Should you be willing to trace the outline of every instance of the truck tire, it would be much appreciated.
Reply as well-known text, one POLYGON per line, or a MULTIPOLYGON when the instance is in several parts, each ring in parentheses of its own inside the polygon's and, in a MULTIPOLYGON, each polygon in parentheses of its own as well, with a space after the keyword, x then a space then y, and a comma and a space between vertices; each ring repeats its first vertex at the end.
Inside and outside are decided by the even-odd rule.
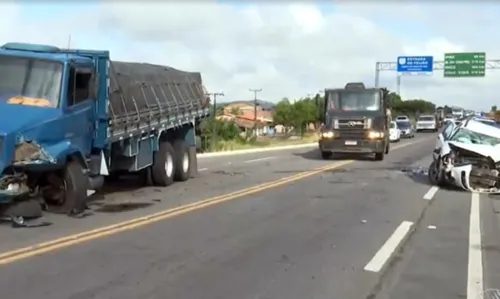
POLYGON ((172 145, 167 141, 160 141, 159 150, 154 153, 153 161, 153 165, 151 167, 151 173, 152 181, 154 185, 159 186, 166 187, 171 185, 174 181, 173 176, 175 171, 174 160, 174 151, 172 145))
POLYGON ((175 140, 173 145, 175 157, 174 155, 174 179, 177 181, 188 181, 190 174, 191 163, 191 159, 189 153, 188 148, 182 139, 175 140))
POLYGON ((321 154, 322 159, 326 160, 331 158, 333 155, 333 153, 332 152, 328 152, 322 151, 321 154))
POLYGON ((379 152, 381 153, 376 153, 375 155, 375 159, 376 161, 380 161, 384 160, 385 153, 383 152, 379 152))
POLYGON ((52 208, 49 210, 58 213, 64 213, 70 216, 79 214, 84 212, 86 208, 88 181, 88 176, 84 173, 85 169, 78 160, 69 160, 66 165, 63 173, 64 193, 64 200, 60 205, 52 208))

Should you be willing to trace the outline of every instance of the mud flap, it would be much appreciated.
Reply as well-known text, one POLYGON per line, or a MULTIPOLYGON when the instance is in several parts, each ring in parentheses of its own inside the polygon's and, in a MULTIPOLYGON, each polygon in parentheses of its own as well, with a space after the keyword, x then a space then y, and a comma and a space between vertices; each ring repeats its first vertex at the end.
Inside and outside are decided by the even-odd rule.
POLYGON ((189 173, 190 178, 194 178, 198 176, 197 156, 197 150, 196 146, 193 146, 189 147, 188 151, 190 158, 191 167, 190 168, 190 175, 189 173))

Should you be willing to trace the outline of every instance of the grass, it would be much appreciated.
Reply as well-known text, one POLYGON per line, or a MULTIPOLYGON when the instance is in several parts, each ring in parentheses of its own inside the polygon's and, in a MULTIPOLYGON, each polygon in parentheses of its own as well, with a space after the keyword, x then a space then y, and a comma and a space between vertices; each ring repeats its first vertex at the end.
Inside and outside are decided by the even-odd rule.
POLYGON ((302 137, 260 137, 256 140, 252 142, 243 143, 240 141, 235 140, 227 141, 221 141, 217 143, 215 151, 231 151, 248 149, 255 148, 276 147, 280 146, 293 145, 312 143, 317 142, 318 138, 317 134, 309 134, 302 137))

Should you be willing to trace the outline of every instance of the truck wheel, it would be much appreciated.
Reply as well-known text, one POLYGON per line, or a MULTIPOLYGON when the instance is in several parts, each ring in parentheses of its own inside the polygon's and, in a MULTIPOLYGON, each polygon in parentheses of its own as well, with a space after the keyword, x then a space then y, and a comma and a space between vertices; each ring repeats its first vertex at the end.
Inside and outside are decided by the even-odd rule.
POLYGON ((384 152, 380 152, 382 153, 376 153, 375 156, 375 160, 378 161, 382 161, 384 158, 384 152))
POLYGON ((333 155, 333 153, 332 152, 328 152, 322 151, 321 153, 322 159, 326 159, 324 160, 330 159, 333 155))
POLYGON ((71 160, 67 162, 63 175, 64 199, 62 204, 58 207, 56 212, 65 213, 69 215, 75 215, 84 212, 86 206, 88 182, 88 178, 84 171, 84 169, 80 162, 76 160, 71 160))
POLYGON ((177 181, 187 181, 189 178, 191 165, 191 161, 189 153, 188 148, 183 140, 179 139, 175 140, 173 145, 175 157, 174 155, 174 163, 175 167, 174 178, 177 181))
POLYGON ((165 187, 171 185, 174 181, 173 177, 175 169, 174 162, 174 151, 172 145, 167 141, 161 141, 159 146, 159 150, 154 153, 153 161, 153 165, 151 167, 151 172, 152 180, 153 184, 157 186, 161 186, 165 187))

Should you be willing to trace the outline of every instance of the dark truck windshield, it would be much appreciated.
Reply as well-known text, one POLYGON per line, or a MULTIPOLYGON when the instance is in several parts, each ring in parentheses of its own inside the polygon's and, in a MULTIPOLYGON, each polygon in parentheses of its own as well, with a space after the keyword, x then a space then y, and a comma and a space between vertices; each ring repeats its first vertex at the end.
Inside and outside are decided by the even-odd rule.
POLYGON ((63 64, 58 62, 42 60, 23 57, 7 56, 0 56, 0 101, 4 101, 8 103, 36 106, 53 107, 58 107, 62 75, 63 64))
POLYGON ((327 96, 328 100, 327 105, 327 109, 331 111, 376 111, 380 109, 380 94, 378 90, 336 90, 334 91, 327 91, 327 96))
POLYGON ((398 128, 402 129, 406 129, 411 127, 411 126, 410 122, 406 122, 407 121, 403 122, 397 122, 397 124, 398 128))
POLYGON ((431 116, 422 116, 424 117, 419 117, 418 121, 435 121, 435 118, 431 116))

